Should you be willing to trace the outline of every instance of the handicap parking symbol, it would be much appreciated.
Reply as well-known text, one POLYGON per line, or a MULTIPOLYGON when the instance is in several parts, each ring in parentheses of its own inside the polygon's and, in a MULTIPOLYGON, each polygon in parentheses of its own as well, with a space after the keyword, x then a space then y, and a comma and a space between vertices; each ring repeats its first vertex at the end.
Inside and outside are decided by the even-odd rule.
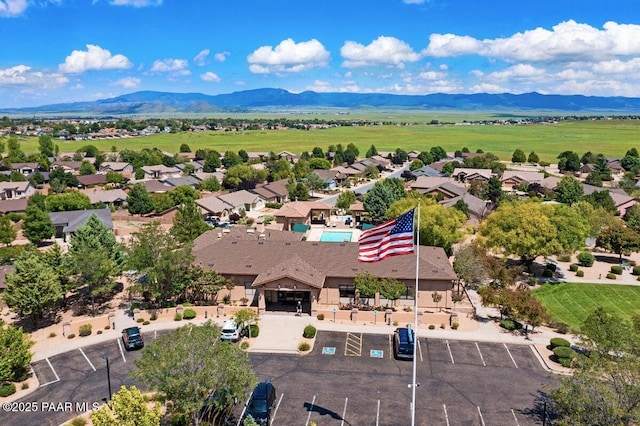
POLYGON ((370 357, 375 358, 383 358, 383 355, 384 351, 382 350, 371 350, 370 353, 370 357))
POLYGON ((322 354, 329 355, 333 355, 335 354, 336 348, 334 347, 323 347, 322 352, 322 354))

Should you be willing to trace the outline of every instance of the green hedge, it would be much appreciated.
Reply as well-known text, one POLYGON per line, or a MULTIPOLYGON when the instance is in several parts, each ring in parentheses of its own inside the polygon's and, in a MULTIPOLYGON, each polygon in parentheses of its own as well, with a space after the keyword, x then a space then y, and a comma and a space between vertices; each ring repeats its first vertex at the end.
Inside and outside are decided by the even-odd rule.
POLYGON ((584 277, 584 272, 583 270, 579 270, 577 271, 576 272, 576 276, 579 277, 584 277))
POLYGON ((550 345, 552 350, 557 347, 569 347, 571 346, 570 342, 566 339, 560 337, 550 338, 550 345))
POLYGON ((500 322, 500 326, 508 330, 518 330, 522 328, 522 324, 512 319, 506 318, 508 319, 504 319, 500 322))
POLYGON ((558 358, 567 358, 572 359, 576 358, 576 354, 577 355, 575 351, 569 347, 561 346, 559 346, 553 349, 553 351, 554 355, 558 358))
POLYGON ((570 265, 569 270, 572 272, 577 272, 579 268, 579 265, 574 263, 570 265))
POLYGON ((616 274, 612 273, 608 273, 606 276, 607 280, 608 279, 616 280, 617 277, 616 274))
POLYGON ((259 333, 259 326, 256 324, 252 324, 249 326, 245 327, 243 332, 245 336, 252 338, 258 337, 259 333))
POLYGON ((612 273, 617 275, 621 275, 623 271, 623 267, 619 265, 613 265, 610 270, 611 270, 612 273))
POLYGON ((632 274, 635 275, 640 275, 640 266, 633 266, 632 274))
POLYGON ((0 397, 6 397, 15 393, 16 389, 15 384, 8 382, 6 383, 0 384, 0 397))
POLYGON ((183 310, 183 319, 187 320, 194 319, 196 316, 196 312, 194 309, 188 308, 183 310))
POLYGON ((312 325, 307 325, 304 330, 303 335, 305 338, 314 338, 316 334, 316 328, 312 325))
POLYGON ((594 264, 595 260, 595 256, 591 253, 587 252, 581 252, 577 257, 578 260, 581 265, 585 267, 590 267, 594 264))

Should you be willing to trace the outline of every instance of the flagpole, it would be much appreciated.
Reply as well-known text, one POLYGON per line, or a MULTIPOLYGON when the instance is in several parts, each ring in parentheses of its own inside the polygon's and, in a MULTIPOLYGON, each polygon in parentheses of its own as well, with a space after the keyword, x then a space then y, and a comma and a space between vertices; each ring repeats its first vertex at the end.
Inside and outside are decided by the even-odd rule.
POLYGON ((411 416, 411 425, 415 426, 416 396, 416 389, 417 385, 416 381, 417 359, 418 335, 418 305, 419 283, 419 262, 420 222, 420 201, 418 201, 417 214, 416 212, 417 220, 414 215, 414 224, 417 228, 417 235, 415 243, 416 262, 415 271, 415 292, 414 299, 415 303, 414 308, 414 327, 413 331, 414 335, 413 372, 412 377, 412 393, 411 416))

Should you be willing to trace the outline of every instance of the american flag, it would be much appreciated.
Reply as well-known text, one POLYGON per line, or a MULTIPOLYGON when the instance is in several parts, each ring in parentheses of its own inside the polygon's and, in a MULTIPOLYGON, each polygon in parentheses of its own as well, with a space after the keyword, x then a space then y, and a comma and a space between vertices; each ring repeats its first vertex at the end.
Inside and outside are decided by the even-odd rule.
POLYGON ((363 262, 376 262, 384 259, 390 256, 410 254, 414 252, 414 231, 413 227, 414 215, 414 209, 395 218, 362 233, 359 239, 359 248, 358 261, 363 262))

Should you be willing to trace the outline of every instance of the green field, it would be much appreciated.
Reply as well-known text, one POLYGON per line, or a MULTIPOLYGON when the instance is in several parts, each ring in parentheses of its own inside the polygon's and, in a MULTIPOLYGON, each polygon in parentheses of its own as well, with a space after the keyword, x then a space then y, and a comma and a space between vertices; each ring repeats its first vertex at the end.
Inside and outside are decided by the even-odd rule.
MULTIPOLYGON (((354 143, 360 150, 362 156, 373 143, 379 151, 391 151, 399 147, 408 150, 423 150, 439 145, 449 152, 467 147, 472 153, 479 149, 496 154, 503 160, 510 160, 514 149, 521 148, 527 153, 535 151, 542 159, 553 163, 559 153, 566 150, 577 151, 580 155, 587 151, 621 158, 630 147, 640 148, 640 120, 583 120, 579 121, 564 121, 557 124, 512 125, 508 126, 486 125, 461 126, 451 125, 418 125, 404 126, 398 125, 345 127, 305 131, 299 130, 246 131, 240 132, 191 132, 157 135, 119 140, 57 141, 61 152, 72 152, 89 142, 107 153, 114 145, 117 150, 126 149, 158 148, 164 151, 177 152, 182 143, 188 144, 193 151, 199 148, 209 148, 221 151, 243 149, 247 151, 278 151, 286 150, 297 153, 319 146, 326 150, 329 145, 354 143)), ((26 152, 37 152, 37 138, 21 138, 22 149, 26 152)))
POLYGON ((586 318, 599 307, 603 307, 608 312, 628 320, 634 315, 640 314, 640 286, 605 284, 561 283, 559 284, 545 284, 540 288, 533 291, 534 296, 540 300, 556 320, 568 324, 573 328, 579 329, 586 318))

